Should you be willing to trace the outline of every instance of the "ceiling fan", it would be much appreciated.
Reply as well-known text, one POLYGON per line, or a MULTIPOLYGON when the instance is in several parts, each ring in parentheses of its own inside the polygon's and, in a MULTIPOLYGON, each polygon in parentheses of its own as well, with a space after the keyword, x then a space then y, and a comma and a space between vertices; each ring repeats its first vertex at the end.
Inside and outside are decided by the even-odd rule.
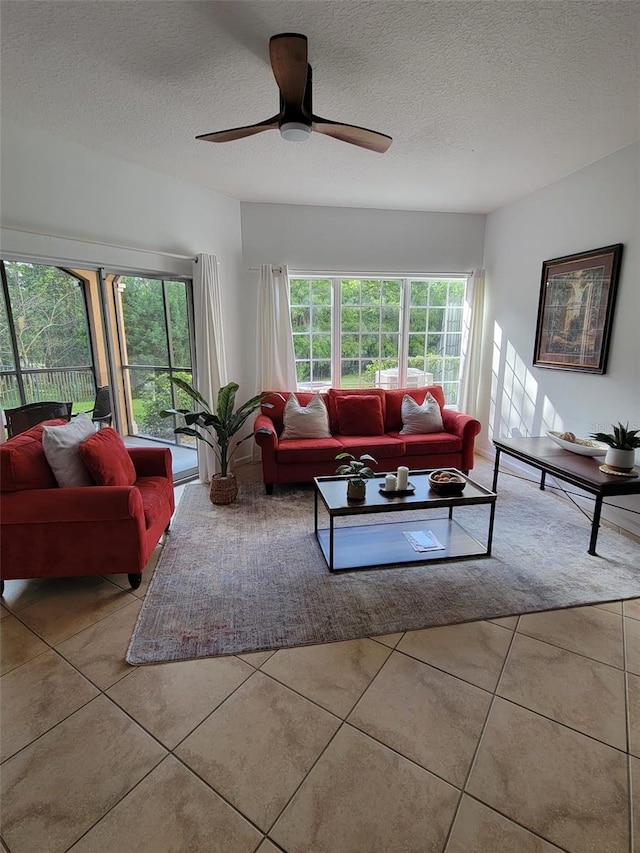
POLYGON ((392 141, 390 136, 361 127, 323 119, 312 113, 312 70, 307 60, 307 36, 295 33, 283 33, 272 36, 269 43, 270 60, 274 76, 280 92, 280 110, 276 115, 256 124, 200 135, 196 139, 213 142, 225 142, 240 139, 270 130, 279 130, 282 137, 290 141, 305 141, 313 131, 383 154, 388 149, 392 141))

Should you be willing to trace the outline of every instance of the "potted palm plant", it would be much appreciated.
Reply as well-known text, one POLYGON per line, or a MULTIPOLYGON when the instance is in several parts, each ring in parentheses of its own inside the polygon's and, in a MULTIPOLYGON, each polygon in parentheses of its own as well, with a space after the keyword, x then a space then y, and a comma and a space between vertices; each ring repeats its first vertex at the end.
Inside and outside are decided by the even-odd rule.
POLYGON ((623 472, 632 470, 635 462, 635 450, 640 447, 640 430, 630 430, 628 424, 618 423, 617 427, 612 424, 613 432, 609 433, 596 432, 589 437, 607 444, 609 448, 605 456, 605 464, 617 471, 623 472))
POLYGON ((212 477, 210 485, 210 501, 215 504, 227 504, 233 502, 237 496, 237 484, 235 476, 229 470, 229 463, 240 444, 253 436, 250 434, 232 444, 232 439, 242 427, 248 418, 260 405, 265 395, 259 393, 234 410, 236 394, 239 388, 238 383, 230 382, 219 390, 216 403, 213 408, 200 393, 188 382, 174 375, 170 380, 198 405, 191 411, 187 409, 169 409, 161 411, 162 418, 180 414, 184 419, 185 425, 174 429, 174 433, 192 436, 210 446, 220 463, 220 472, 212 477))
POLYGON ((374 477, 375 473, 366 463, 370 461, 377 465, 376 460, 368 454, 363 454, 358 459, 352 454, 347 452, 343 452, 335 456, 335 460, 348 459, 351 461, 341 464, 336 470, 336 474, 348 476, 347 487, 347 498, 350 500, 364 500, 366 496, 366 480, 374 477))

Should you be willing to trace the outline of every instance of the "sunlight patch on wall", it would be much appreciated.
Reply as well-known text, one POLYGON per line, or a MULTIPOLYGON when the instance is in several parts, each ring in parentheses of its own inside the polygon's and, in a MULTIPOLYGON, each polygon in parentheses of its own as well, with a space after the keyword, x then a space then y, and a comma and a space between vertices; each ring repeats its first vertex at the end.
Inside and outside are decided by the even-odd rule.
POLYGON ((505 341, 501 327, 494 323, 489 421, 489 437, 512 437, 538 435, 544 435, 546 430, 562 430, 564 426, 554 406, 546 395, 540 399, 540 391, 538 382, 528 366, 510 341, 505 341))

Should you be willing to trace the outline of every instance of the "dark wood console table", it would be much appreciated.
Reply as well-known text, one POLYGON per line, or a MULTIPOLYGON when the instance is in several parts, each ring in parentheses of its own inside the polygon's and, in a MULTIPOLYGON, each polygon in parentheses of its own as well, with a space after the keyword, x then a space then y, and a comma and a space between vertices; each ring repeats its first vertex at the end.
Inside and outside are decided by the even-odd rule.
POLYGON ((640 494, 640 477, 628 478, 604 474, 599 469, 604 457, 587 457, 562 449, 547 437, 498 438, 493 440, 496 451, 492 491, 496 493, 500 455, 504 453, 525 463, 541 471, 540 489, 544 489, 546 475, 550 474, 558 479, 569 483, 595 496, 595 503, 588 554, 595 555, 603 498, 614 496, 640 494))

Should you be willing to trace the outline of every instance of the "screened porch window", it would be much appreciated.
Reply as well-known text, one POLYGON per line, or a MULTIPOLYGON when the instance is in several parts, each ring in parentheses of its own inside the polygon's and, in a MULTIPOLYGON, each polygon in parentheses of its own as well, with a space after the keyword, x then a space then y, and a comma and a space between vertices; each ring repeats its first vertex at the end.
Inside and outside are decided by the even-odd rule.
POLYGON ((9 408, 43 400, 73 401, 75 412, 92 407, 95 396, 95 376, 84 283, 81 279, 58 267, 24 262, 0 261, 2 284, 0 303, 0 407, 9 408))

